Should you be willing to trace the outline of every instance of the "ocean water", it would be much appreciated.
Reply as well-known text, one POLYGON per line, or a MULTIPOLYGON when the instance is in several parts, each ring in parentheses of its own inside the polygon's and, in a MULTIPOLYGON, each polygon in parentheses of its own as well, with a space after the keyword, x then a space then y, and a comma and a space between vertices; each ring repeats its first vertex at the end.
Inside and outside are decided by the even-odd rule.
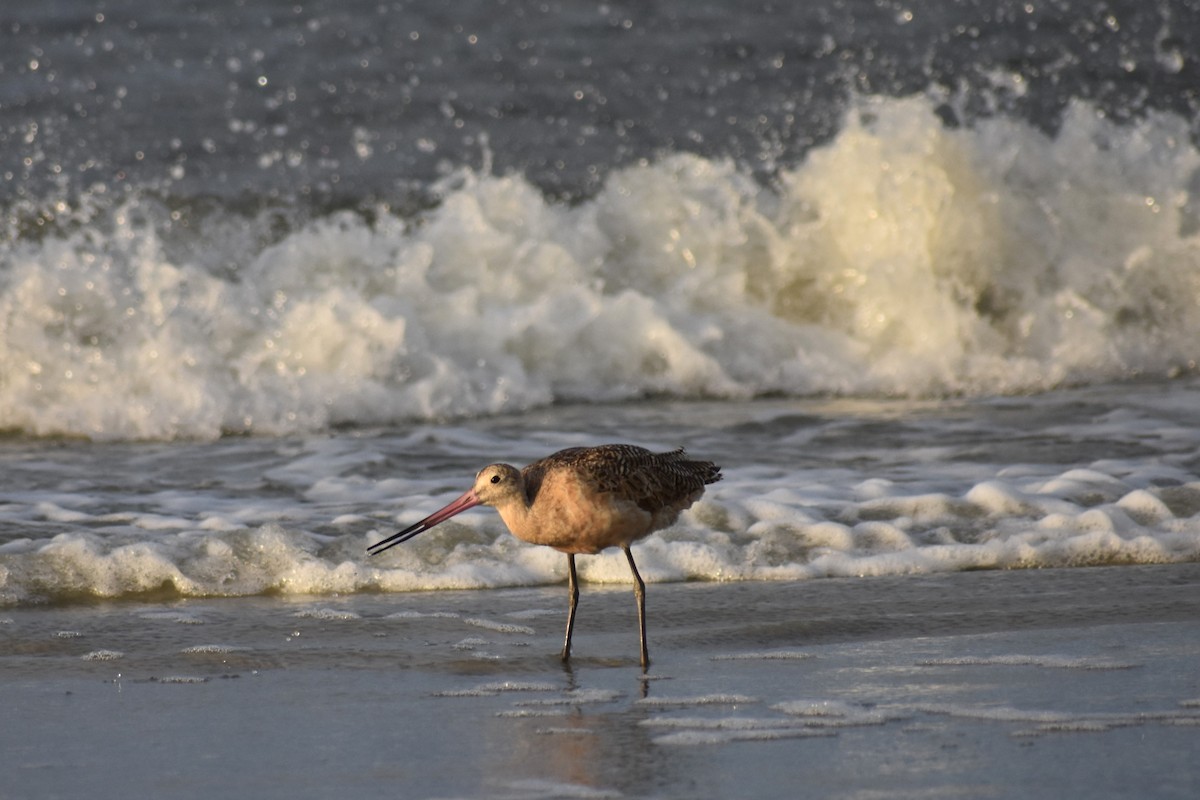
MULTIPOLYGON (((524 545, 508 535, 497 515, 485 509, 463 515, 382 556, 367 557, 367 546, 438 508, 470 486, 477 463, 502 457, 519 464, 566 446, 625 439, 665 448, 679 442, 722 463, 725 476, 670 529, 653 535, 634 548, 647 582, 769 580, 932 573, 962 570, 1173 563, 1200 560, 1200 382, 1089 387, 1034 396, 948 401, 853 400, 671 401, 575 406, 456 422, 278 437, 228 437, 209 442, 134 443, 15 439, 0 444, 5 470, 4 502, 0 504, 0 603, 20 605, 122 598, 158 602, 184 598, 366 593, 548 585, 566 581, 566 560, 556 551, 524 545)), ((585 582, 628 583, 624 556, 616 551, 579 560, 585 582)))
MULTIPOLYGON (((1199 3, 930 3, 584 5, 520 2, 335 4, 252 1, 191 8, 58 0, 4 21, 0 73, 0 412, 0 603, 8 606, 118 598, 230 597, 542 585, 564 580, 562 556, 512 542, 495 516, 477 511, 373 560, 364 547, 457 494, 485 462, 524 463, 561 447, 617 440, 688 449, 724 465, 725 477, 677 525, 638 546, 649 581, 774 580, 1044 566, 1146 564, 1200 559, 1200 200, 1199 3)), ((586 581, 626 582, 622 561, 604 555, 581 566, 586 581)))
POLYGON ((254 790, 261 798, 319 798, 349 791, 360 797, 483 798, 752 797, 1000 797, 1193 798, 1200 781, 1195 755, 1200 708, 1198 564, 1096 569, 1018 570, 814 581, 664 584, 649 587, 653 664, 645 676, 638 667, 635 613, 627 587, 585 587, 571 668, 558 662, 564 600, 562 587, 297 598, 186 599, 168 604, 121 602, 4 610, 0 615, 0 700, 11 723, 0 727, 4 796, 18 799, 50 796, 210 798, 254 790))
POLYGON ((45 0, 0 15, 0 709, 1 797, 423 797, 1064 797, 1197 797, 1197 591, 1200 544, 1200 8, 1198 0, 662 2, 223 0, 203 3, 45 0), (477 509, 372 559, 366 547, 457 497, 489 461, 522 464, 564 447, 620 441, 688 451, 722 465, 724 477, 672 527, 634 545, 647 590, 651 669, 639 670, 628 568, 619 552, 578 559, 583 586, 572 664, 559 663, 567 566, 561 554, 515 541, 492 510, 477 509))

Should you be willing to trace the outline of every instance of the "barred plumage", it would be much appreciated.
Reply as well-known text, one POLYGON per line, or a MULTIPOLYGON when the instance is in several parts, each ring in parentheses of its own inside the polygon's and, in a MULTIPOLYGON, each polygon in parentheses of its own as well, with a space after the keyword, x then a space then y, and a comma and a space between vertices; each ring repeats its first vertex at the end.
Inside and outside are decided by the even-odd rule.
POLYGON ((567 469, 575 472, 601 492, 621 494, 649 511, 672 504, 693 493, 703 491, 705 485, 721 480, 720 468, 712 462, 689 460, 683 447, 663 453, 656 453, 641 447, 625 444, 610 444, 593 447, 579 447, 562 450, 526 466, 521 472, 529 502, 534 502, 546 472, 555 469, 567 469))

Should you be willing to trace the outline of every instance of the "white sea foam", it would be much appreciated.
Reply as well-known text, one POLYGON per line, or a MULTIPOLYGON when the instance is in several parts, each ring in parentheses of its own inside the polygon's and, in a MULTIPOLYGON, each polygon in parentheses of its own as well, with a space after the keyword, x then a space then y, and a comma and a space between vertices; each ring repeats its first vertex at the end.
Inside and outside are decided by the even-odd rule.
POLYGON ((734 741, 766 740, 804 736, 830 736, 845 728, 881 726, 923 715, 939 715, 1007 725, 1027 725, 1032 727, 1010 727, 1010 735, 1017 737, 1042 736, 1047 734, 1103 732, 1118 728, 1152 724, 1188 726, 1200 723, 1200 717, 1192 710, 1167 710, 1143 712, 1081 712, 1019 708, 1003 705, 977 705, 954 703, 892 704, 870 707, 835 700, 807 699, 775 703, 770 708, 784 715, 776 717, 656 715, 641 721, 641 725, 650 729, 671 731, 654 737, 655 743, 687 745, 721 744, 734 741))
POLYGON ((1193 712, 1172 710, 1122 713, 1116 712, 1093 713, 1014 708, 1010 706, 978 706, 950 703, 917 705, 905 707, 907 711, 1003 723, 1032 723, 1034 727, 1014 729, 1011 734, 1018 737, 1039 736, 1052 733, 1074 733, 1105 732, 1115 728, 1139 726, 1150 724, 1179 725, 1192 725, 1200 722, 1200 717, 1193 712))
POLYGON ((652 740, 658 745, 714 745, 740 741, 769 741, 781 739, 836 736, 835 731, 803 725, 785 719, 738 717, 706 718, 695 717, 655 718, 644 720, 641 724, 648 727, 674 729, 669 733, 656 736, 652 740))
POLYGON ((503 693, 555 692, 560 691, 561 687, 553 684, 540 682, 503 681, 484 683, 468 689, 440 692, 435 696, 444 697, 477 697, 492 696, 503 693))
POLYGON ((1097 670, 1124 670, 1137 668, 1140 664, 1133 662, 1096 658, 1043 655, 1036 656, 1011 654, 1012 655, 983 656, 979 657, 967 656, 939 659, 930 659, 919 662, 918 666, 1032 666, 1056 669, 1097 670))
POLYGON ((755 704, 759 702, 757 698, 739 694, 708 694, 696 696, 659 697, 649 697, 640 699, 636 702, 640 705, 659 707, 683 707, 723 705, 735 706, 755 704))
MULTIPOLYGON (((1002 116, 954 130, 941 125, 931 99, 864 98, 848 113, 840 133, 766 188, 729 163, 680 154, 614 171, 595 197, 570 205, 544 197, 520 176, 459 173, 439 188, 442 202, 416 219, 336 213, 293 229, 263 248, 246 250, 254 235, 207 237, 202 220, 191 242, 155 200, 134 194, 118 205, 62 211, 55 230, 0 243, 0 429, 109 438, 215 437, 223 431, 288 432, 524 409, 562 399, 619 399, 654 394, 732 398, 769 393, 1003 393, 1193 369, 1200 330, 1200 211, 1190 193, 1200 160, 1185 120, 1161 113, 1122 126, 1080 102, 1068 108, 1054 137, 1002 116)), ((207 224, 216 231, 259 224, 218 209, 207 224)), ((169 529, 184 521, 147 519, 169 529)))
POLYGON ((198 645, 185 648, 180 651, 182 654, 197 655, 226 655, 248 650, 246 647, 220 644, 211 644, 207 645, 198 645))
POLYGON ((839 701, 823 700, 793 700, 772 705, 773 709, 794 717, 802 718, 807 726, 819 728, 840 728, 882 725, 906 717, 907 713, 893 709, 869 707, 839 701))
POLYGON ((562 717, 571 713, 566 709, 554 707, 528 707, 524 708, 515 708, 496 712, 495 716, 503 718, 531 718, 562 717))
POLYGON ((479 618, 467 618, 462 621, 467 624, 488 630, 501 633, 515 634, 534 635, 536 631, 532 628, 527 626, 505 623, 479 618))
MULTIPOLYGON (((673 528, 653 535, 635 545, 640 572, 650 582, 698 580, 798 580, 831 576, 887 575, 1007 568, 1166 563, 1200 560, 1200 477, 1158 463, 1113 460, 1060 470, 1032 466, 1010 467, 956 491, 931 493, 928 486, 939 474, 931 470, 911 488, 878 486, 864 496, 860 486, 794 473, 734 468, 673 528)), ((243 512, 244 528, 212 531, 201 526, 211 502, 202 494, 159 497, 192 523, 190 529, 149 530, 140 526, 89 522, 47 539, 20 539, 0 547, 0 604, 26 603, 81 596, 108 598, 161 592, 180 597, 336 594, 549 585, 565 581, 565 560, 553 550, 525 545, 509 536, 494 512, 465 514, 408 544, 371 558, 364 551, 380 534, 369 530, 317 533, 325 507, 255 500, 256 506, 243 512), (273 522, 288 513, 296 525, 273 522)), ((579 574, 584 582, 629 584, 628 564, 618 550, 578 559, 579 574)), ((36 494, 14 497, 0 509, 0 523, 13 527, 45 524, 44 507, 36 494)), ((331 622, 358 619, 354 612, 316 605, 297 609, 296 616, 331 622)), ((471 619, 467 624, 500 633, 531 635, 534 628, 517 622, 471 619)), ((442 488, 404 514, 418 517, 458 493, 442 488)), ((360 500, 349 485, 332 502, 370 506, 376 488, 364 484, 360 500)), ((171 609, 146 618, 200 625, 202 617, 171 609)), ((744 653, 745 658, 800 658, 804 653, 744 653)), ((84 493, 59 502, 89 508, 96 499, 84 493)), ((317 477, 297 473, 291 478, 299 490, 317 477)), ((415 616, 403 611, 390 616, 398 620, 415 616)))
POLYGON ((313 619, 324 621, 347 621, 361 619, 360 615, 351 611, 321 607, 321 608, 304 609, 293 613, 294 617, 313 619))

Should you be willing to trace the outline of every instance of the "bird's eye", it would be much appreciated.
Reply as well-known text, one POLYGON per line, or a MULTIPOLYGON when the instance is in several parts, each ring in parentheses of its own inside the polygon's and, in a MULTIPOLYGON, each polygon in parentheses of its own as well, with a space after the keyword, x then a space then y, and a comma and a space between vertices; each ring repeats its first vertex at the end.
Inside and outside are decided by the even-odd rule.
POLYGON ((496 484, 500 482, 500 477, 497 473, 491 477, 490 481, 492 484, 496 484))

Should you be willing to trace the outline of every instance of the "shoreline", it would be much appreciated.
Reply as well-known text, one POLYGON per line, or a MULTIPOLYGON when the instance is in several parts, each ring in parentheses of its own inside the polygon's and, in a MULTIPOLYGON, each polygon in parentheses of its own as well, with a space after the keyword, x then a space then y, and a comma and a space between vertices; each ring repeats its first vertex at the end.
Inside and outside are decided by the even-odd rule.
POLYGON ((645 676, 637 666, 635 606, 628 587, 583 585, 570 669, 557 660, 566 601, 562 587, 313 598, 273 598, 4 610, 1 702, 21 724, 0 732, 3 800, 52 796, 201 798, 250 791, 262 797, 319 797, 344 790, 363 797, 688 797, 902 796, 1058 797, 1194 796, 1200 777, 1193 753, 1200 738, 1200 592, 1200 564, 809 580, 801 583, 651 584, 646 592, 652 665, 645 676))

